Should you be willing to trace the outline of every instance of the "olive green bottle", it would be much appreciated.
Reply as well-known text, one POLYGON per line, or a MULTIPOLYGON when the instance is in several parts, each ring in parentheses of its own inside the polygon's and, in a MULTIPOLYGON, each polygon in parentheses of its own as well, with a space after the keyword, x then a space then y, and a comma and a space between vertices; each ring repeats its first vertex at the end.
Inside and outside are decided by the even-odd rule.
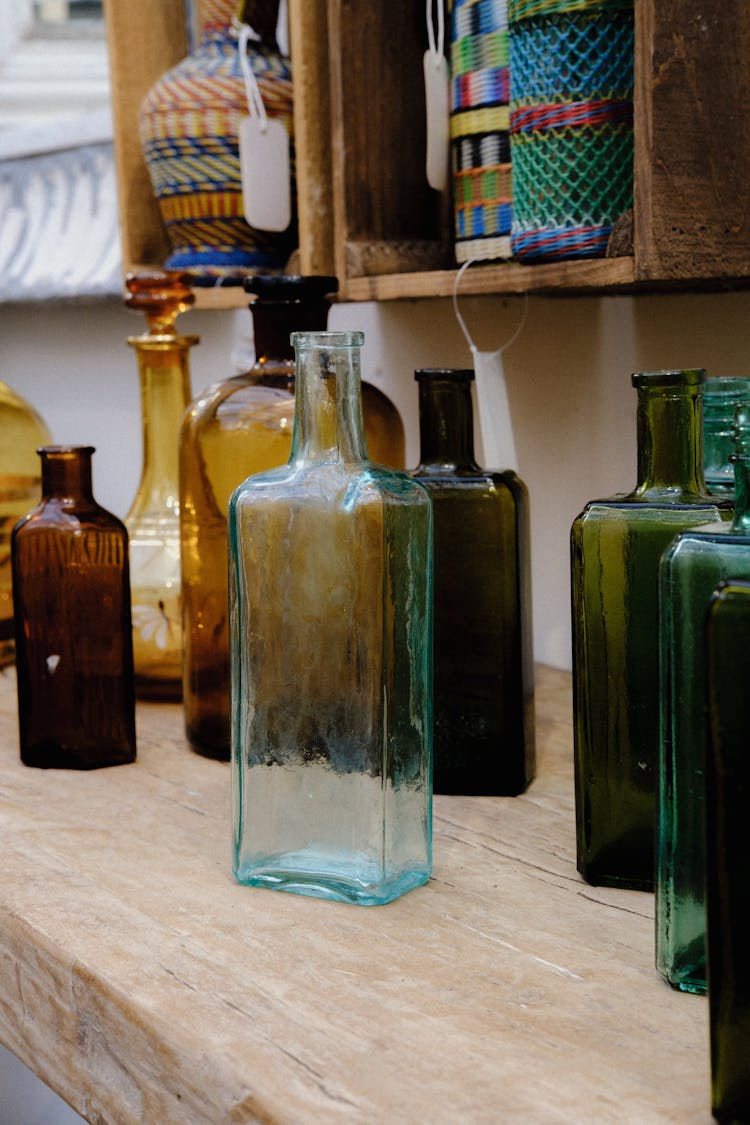
POLYGON ((663 551, 679 531, 722 519, 722 505, 731 516, 731 502, 708 496, 703 477, 702 400, 703 369, 633 374, 632 381, 637 393, 638 482, 633 492, 590 502, 573 523, 571 541, 574 733, 578 869, 588 883, 653 890, 657 772, 659 745, 658 566, 663 551))

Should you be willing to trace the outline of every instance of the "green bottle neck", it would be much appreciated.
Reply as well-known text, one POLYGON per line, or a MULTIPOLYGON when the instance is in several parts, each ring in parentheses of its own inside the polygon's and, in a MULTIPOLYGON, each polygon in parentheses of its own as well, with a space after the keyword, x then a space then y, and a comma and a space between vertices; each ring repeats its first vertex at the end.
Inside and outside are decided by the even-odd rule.
POLYGON ((681 385, 639 386, 638 392, 637 434, 638 448, 638 483, 633 495, 640 500, 667 500, 671 503, 685 503, 706 502, 707 496, 703 465, 703 422, 701 388, 699 384, 681 385))
POLYGON ((750 535, 750 454, 733 454, 730 458, 734 471, 734 511, 731 529, 734 534, 750 535))
POLYGON ((360 359, 361 333, 352 332, 294 333, 297 361, 295 395, 295 409, 291 459, 300 462, 360 462, 367 459, 362 413, 360 359))
POLYGON ((420 469, 440 468, 477 469, 473 446, 473 413, 471 393, 471 383, 469 379, 429 377, 422 371, 419 386, 420 469))

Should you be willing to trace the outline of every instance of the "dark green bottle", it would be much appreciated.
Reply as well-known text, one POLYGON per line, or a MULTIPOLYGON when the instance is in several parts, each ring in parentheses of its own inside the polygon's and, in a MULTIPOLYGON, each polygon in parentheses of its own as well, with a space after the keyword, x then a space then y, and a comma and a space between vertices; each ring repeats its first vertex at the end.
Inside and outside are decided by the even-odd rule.
POLYGON ((578 870, 589 883, 652 891, 654 883, 654 840, 659 728, 658 605, 658 565, 662 552, 680 531, 722 518, 720 506, 731 510, 731 502, 711 498, 704 489, 701 390, 706 375, 702 369, 633 374, 632 381, 637 390, 638 483, 632 492, 589 503, 572 525, 571 542, 574 731, 578 870))
POLYGON ((528 492, 514 471, 486 471, 474 459, 471 387, 474 371, 433 369, 417 371, 420 413, 420 463, 413 475, 428 488, 433 502, 434 538, 434 792, 479 795, 515 795, 523 791, 533 778, 535 769, 528 492))
POLYGON ((750 583, 732 580, 719 588, 708 613, 706 633, 709 730, 709 751, 706 764, 706 813, 707 951, 713 1115, 722 1122, 750 1122, 750 965, 750 849, 748 845, 748 809, 750 805, 750 757, 747 752, 750 711, 747 670, 748 638, 750 634, 750 583))
POLYGON ((716 377, 707 379, 703 389, 704 474, 707 489, 712 495, 732 497, 734 486, 734 471, 729 457, 735 452, 734 429, 734 418, 738 407, 750 408, 750 379, 742 377, 716 377))
POLYGON ((667 981, 681 990, 702 993, 706 991, 705 952, 705 835, 704 820, 706 735, 704 623, 710 600, 720 581, 730 576, 750 580, 750 455, 733 455, 735 510, 732 524, 710 525, 680 534, 664 553, 660 566, 661 734, 656 849, 656 966, 667 981))

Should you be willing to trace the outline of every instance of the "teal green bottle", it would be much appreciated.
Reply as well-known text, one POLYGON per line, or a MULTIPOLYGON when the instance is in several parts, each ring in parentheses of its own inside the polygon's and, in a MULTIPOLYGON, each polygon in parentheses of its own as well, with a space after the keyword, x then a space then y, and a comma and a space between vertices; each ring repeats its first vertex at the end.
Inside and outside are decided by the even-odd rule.
POLYGON ((703 389, 704 474, 707 489, 713 495, 733 498, 734 472, 729 457, 735 452, 734 421, 738 407, 750 408, 750 379, 742 377, 715 377, 707 379, 703 389))
POLYGON ((428 880, 431 871, 432 727, 432 519, 429 493, 406 473, 376 465, 367 459, 362 418, 360 367, 361 332, 292 334, 296 355, 295 409, 291 456, 286 466, 251 476, 231 496, 229 508, 231 703, 234 850, 234 873, 239 882, 364 905, 384 903, 428 880))
POLYGON ((434 539, 434 792, 441 793, 514 796, 524 791, 535 774, 534 708, 528 491, 513 470, 491 471, 480 468, 474 458, 471 386, 474 370, 424 369, 414 375, 419 384, 420 464, 413 474, 429 491, 433 505, 434 539))
POLYGON ((572 524, 571 564, 577 868, 588 883, 653 891, 657 774, 659 739, 658 566, 662 552, 679 532, 705 523, 720 521, 722 504, 731 513, 731 502, 708 496, 703 478, 702 399, 703 369, 633 374, 632 381, 637 391, 638 480, 633 492, 590 502, 572 524))
POLYGON ((748 809, 750 805, 750 756, 747 749, 750 726, 750 695, 748 691, 747 658, 750 629, 750 583, 733 580, 721 585, 709 609, 706 632, 709 733, 709 751, 706 763, 706 836, 707 948, 712 1104, 713 1117, 722 1122, 750 1122, 750 962, 750 848, 748 844, 748 809))
POLYGON ((704 622, 711 598, 719 583, 731 576, 750 580, 750 455, 733 455, 735 509, 732 524, 713 524, 680 534, 665 551, 660 566, 659 624, 662 686, 660 705, 661 736, 660 743, 659 798, 657 803, 656 964, 660 973, 671 985, 684 991, 702 993, 706 991, 705 946, 705 766, 707 727, 705 688, 704 622))

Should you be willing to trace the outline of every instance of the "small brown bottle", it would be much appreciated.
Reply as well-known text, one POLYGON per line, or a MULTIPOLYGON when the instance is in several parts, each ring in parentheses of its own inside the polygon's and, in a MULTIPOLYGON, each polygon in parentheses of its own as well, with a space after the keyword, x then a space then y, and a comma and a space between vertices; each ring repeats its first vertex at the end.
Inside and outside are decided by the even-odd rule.
POLYGON ((21 759, 27 766, 86 769, 132 762, 136 756, 134 690, 127 531, 122 522, 97 504, 92 494, 91 475, 92 446, 41 447, 42 502, 15 526, 11 541, 21 759))

